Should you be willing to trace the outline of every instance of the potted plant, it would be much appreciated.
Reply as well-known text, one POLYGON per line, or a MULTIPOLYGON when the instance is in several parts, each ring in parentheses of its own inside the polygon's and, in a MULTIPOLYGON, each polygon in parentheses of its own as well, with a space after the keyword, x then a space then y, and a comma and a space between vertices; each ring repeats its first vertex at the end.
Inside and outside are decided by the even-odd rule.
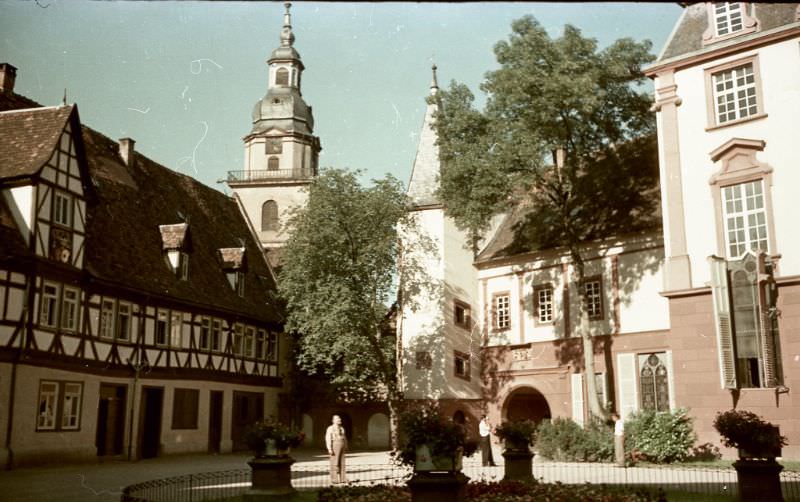
POLYGON ((506 450, 523 451, 529 451, 530 447, 535 443, 538 426, 532 420, 523 420, 519 421, 505 421, 495 428, 495 434, 503 441, 506 450))
POLYGON ((299 447, 304 440, 305 436, 303 432, 286 426, 277 421, 272 417, 253 423, 246 429, 244 437, 249 448, 253 451, 256 458, 275 457, 284 457, 288 455, 292 447, 299 447))
POLYGON ((748 500, 783 501, 780 483, 780 473, 783 467, 774 460, 781 452, 781 448, 787 444, 786 438, 781 435, 777 427, 751 412, 743 410, 730 410, 718 413, 712 425, 722 437, 721 441, 726 446, 738 449, 740 459, 732 464, 737 472, 740 500, 748 500))
POLYGON ((283 425, 272 417, 257 422, 246 428, 244 438, 255 457, 248 462, 252 470, 252 480, 251 489, 244 494, 244 500, 259 500, 290 497, 295 491, 291 483, 291 465, 295 462, 289 455, 290 448, 300 446, 304 439, 304 433, 283 425))
POLYGON ((777 427, 751 412, 743 410, 731 410, 718 413, 713 423, 714 427, 722 437, 722 442, 725 446, 739 449, 739 458, 762 459, 773 459, 780 456, 782 446, 787 445, 787 439, 780 434, 777 427))
POLYGON ((408 411, 400 415, 400 431, 405 440, 403 446, 398 450, 392 453, 394 460, 401 464, 412 466, 415 471, 456 471, 461 470, 461 460, 464 455, 469 456, 477 450, 477 442, 468 440, 466 431, 463 426, 452 421, 443 419, 435 406, 431 405, 408 411))
POLYGON ((505 461, 504 471, 506 480, 533 481, 532 466, 533 453, 530 448, 536 442, 537 426, 532 420, 522 420, 520 421, 507 421, 496 427, 495 434, 504 442, 505 450, 503 454, 505 461))

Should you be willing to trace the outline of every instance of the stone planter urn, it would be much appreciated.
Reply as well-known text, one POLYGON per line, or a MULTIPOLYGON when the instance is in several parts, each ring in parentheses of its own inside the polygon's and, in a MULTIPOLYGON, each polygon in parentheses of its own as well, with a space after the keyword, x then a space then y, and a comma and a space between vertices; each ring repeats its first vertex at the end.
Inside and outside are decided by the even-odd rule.
POLYGON ((412 502, 461 502, 465 500, 465 488, 469 478, 461 473, 463 452, 459 450, 454 457, 433 455, 427 445, 417 446, 413 477, 407 483, 412 495, 412 502))
POLYGON ((269 501, 286 500, 296 492, 291 483, 291 466, 295 461, 287 454, 257 456, 248 462, 252 470, 252 486, 243 496, 244 500, 248 502, 269 501))
POLYGON ((732 463, 737 472, 739 492, 739 498, 742 502, 757 500, 763 502, 783 502, 780 480, 780 473, 784 468, 773 458, 740 457, 739 461, 732 463))
POLYGON ((523 444, 515 443, 507 443, 505 451, 502 454, 505 460, 504 471, 504 480, 527 481, 533 481, 534 479, 532 472, 532 463, 534 455, 531 451, 527 443, 523 444))

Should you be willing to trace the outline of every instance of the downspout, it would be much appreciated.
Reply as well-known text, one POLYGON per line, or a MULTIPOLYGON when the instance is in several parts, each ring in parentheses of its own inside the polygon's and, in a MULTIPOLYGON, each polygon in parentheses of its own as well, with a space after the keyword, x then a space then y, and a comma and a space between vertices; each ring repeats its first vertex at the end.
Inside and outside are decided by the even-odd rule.
POLYGON ((8 413, 8 421, 6 433, 6 443, 8 452, 8 456, 5 469, 10 470, 13 468, 14 454, 12 447, 14 413, 17 367, 21 358, 27 336, 32 333, 33 327, 33 320, 30 314, 30 307, 34 302, 34 297, 35 291, 33 285, 36 279, 35 268, 32 268, 30 277, 26 285, 26 293, 23 298, 23 306, 21 319, 25 326, 19 338, 19 349, 13 359, 10 386, 8 413))

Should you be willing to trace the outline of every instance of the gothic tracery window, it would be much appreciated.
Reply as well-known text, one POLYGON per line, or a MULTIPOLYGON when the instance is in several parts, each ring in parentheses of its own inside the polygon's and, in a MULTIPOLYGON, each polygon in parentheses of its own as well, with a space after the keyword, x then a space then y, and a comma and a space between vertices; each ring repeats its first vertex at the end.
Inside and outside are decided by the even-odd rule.
POLYGON ((670 407, 669 402, 669 394, 668 371, 665 363, 663 359, 664 353, 653 353, 648 355, 640 356, 640 380, 639 378, 642 409, 646 409, 660 411, 669 411, 670 407))

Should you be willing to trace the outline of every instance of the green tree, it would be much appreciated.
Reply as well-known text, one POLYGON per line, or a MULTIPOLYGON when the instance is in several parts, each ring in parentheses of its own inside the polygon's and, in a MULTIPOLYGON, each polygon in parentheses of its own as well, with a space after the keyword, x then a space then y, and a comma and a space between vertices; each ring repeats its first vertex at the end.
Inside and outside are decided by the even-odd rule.
MULTIPOLYGON (((488 94, 485 110, 479 112, 474 105, 474 96, 466 86, 455 82, 431 99, 440 99, 436 123, 442 167, 439 196, 459 227, 476 236, 485 230, 492 217, 524 202, 526 216, 514 231, 525 250, 564 246, 570 255, 574 272, 572 280, 579 288, 584 282, 584 257, 588 240, 637 231, 658 224, 658 185, 653 114, 649 111, 651 99, 641 86, 645 79, 640 67, 651 60, 649 41, 639 43, 622 38, 601 51, 594 39, 584 38, 577 28, 567 25, 559 38, 552 38, 534 18, 527 16, 513 22, 509 40, 497 43, 494 50, 500 68, 487 73, 481 89, 488 94)), ((578 330, 582 338, 584 375, 591 413, 607 419, 607 412, 597 398, 594 375, 593 345, 586 306, 582 301, 578 330)))
POLYGON ((397 448, 397 416, 401 395, 397 382, 397 339, 384 328, 390 304, 395 297, 398 283, 414 285, 414 263, 404 264, 404 270, 398 270, 398 225, 413 225, 413 216, 407 210, 406 197, 401 183, 390 175, 364 188, 357 180, 358 172, 326 168, 310 186, 307 205, 295 211, 290 221, 291 236, 284 249, 284 262, 279 277, 279 290, 287 305, 286 330, 296 335, 296 362, 299 368, 312 375, 324 375, 341 395, 350 400, 385 400, 389 407, 392 448, 397 448))

